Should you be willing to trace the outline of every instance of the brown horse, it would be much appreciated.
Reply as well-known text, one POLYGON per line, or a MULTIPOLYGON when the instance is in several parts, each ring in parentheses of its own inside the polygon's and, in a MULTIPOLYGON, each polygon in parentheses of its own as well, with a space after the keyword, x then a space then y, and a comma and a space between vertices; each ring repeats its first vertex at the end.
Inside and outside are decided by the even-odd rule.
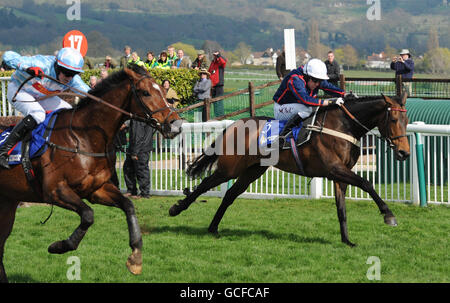
MULTIPOLYGON (((279 160, 274 166, 284 171, 311 177, 325 177, 334 181, 336 203, 342 242, 354 246, 349 240, 346 219, 345 194, 348 185, 354 185, 369 193, 384 216, 385 223, 393 226, 397 225, 395 217, 388 207, 375 191, 370 182, 354 173, 351 169, 356 163, 360 154, 360 148, 347 138, 360 138, 371 129, 377 126, 383 138, 387 140, 393 149, 398 160, 405 160, 409 155, 409 144, 406 134, 406 127, 408 123, 405 106, 407 95, 392 98, 385 96, 346 99, 345 108, 332 107, 319 109, 315 123, 320 129, 325 128, 340 132, 345 138, 321 132, 312 133, 310 140, 297 149, 303 164, 303 172, 300 172, 295 160, 290 150, 280 150, 279 155, 279 160)), ((257 153, 252 152, 257 144, 258 135, 268 118, 251 118, 242 120, 246 123, 234 123, 224 131, 209 148, 204 151, 187 169, 187 174, 194 178, 209 170, 215 163, 217 167, 214 172, 203 180, 192 193, 187 190, 186 198, 179 201, 170 208, 169 214, 174 217, 187 208, 203 193, 231 179, 237 179, 233 186, 228 190, 208 229, 212 233, 217 233, 219 224, 226 210, 240 194, 244 192, 252 182, 256 180, 267 170, 268 166, 261 163, 263 157, 259 148, 257 153), (245 153, 238 153, 239 145, 245 142, 245 153), (251 121, 258 126, 252 129, 248 127, 251 121), (221 153, 211 153, 212 149, 221 153)))
POLYGON ((49 141, 53 144, 41 157, 32 160, 33 169, 42 187, 42 197, 30 186, 25 177, 22 165, 13 166, 10 170, 0 169, 0 282, 8 282, 3 263, 3 255, 5 242, 11 232, 18 203, 24 201, 48 203, 76 212, 80 217, 81 223, 67 239, 55 242, 47 250, 51 253, 61 254, 76 249, 94 220, 93 211, 82 199, 103 205, 117 207, 125 212, 129 231, 130 244, 132 252, 127 261, 127 267, 134 274, 140 274, 142 269, 142 238, 133 203, 120 192, 110 181, 115 162, 115 152, 111 153, 113 139, 123 122, 131 117, 149 123, 159 130, 167 138, 174 138, 181 130, 179 116, 170 107, 162 92, 162 87, 155 82, 145 70, 135 67, 116 72, 104 80, 94 89, 89 92, 94 97, 82 99, 75 108, 61 111, 58 115, 49 141), (94 101, 97 97, 107 101, 110 106, 94 101))

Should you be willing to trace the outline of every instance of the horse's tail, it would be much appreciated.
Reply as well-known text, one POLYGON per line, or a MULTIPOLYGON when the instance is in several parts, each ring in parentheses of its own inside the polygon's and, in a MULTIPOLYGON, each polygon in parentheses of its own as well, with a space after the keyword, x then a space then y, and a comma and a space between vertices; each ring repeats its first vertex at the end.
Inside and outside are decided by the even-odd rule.
POLYGON ((205 150, 204 150, 202 154, 196 158, 195 158, 194 162, 189 165, 186 171, 187 175, 192 178, 196 178, 200 177, 203 173, 211 171, 213 166, 217 161, 219 156, 215 151, 215 145, 218 140, 223 140, 223 136, 226 130, 224 130, 220 136, 205 150))
POLYGON ((211 171, 212 167, 216 162, 218 158, 218 155, 214 152, 211 156, 204 152, 194 160, 194 162, 189 165, 186 171, 187 175, 192 178, 196 178, 200 177, 203 173, 211 171))

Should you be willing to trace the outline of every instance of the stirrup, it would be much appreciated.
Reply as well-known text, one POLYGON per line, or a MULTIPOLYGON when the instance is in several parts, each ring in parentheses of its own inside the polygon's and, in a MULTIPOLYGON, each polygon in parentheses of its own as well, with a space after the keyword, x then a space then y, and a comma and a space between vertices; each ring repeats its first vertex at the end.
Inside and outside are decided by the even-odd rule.
POLYGON ((8 169, 12 168, 9 166, 9 161, 8 159, 9 157, 0 156, 0 167, 7 169, 8 169))

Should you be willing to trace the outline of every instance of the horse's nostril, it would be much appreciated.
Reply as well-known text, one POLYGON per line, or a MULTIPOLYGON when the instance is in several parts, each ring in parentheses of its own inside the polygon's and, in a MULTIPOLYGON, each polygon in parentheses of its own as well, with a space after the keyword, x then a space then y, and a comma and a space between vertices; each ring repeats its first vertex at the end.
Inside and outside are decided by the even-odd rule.
POLYGON ((406 151, 402 150, 400 150, 399 153, 400 156, 405 159, 409 157, 410 153, 406 151))

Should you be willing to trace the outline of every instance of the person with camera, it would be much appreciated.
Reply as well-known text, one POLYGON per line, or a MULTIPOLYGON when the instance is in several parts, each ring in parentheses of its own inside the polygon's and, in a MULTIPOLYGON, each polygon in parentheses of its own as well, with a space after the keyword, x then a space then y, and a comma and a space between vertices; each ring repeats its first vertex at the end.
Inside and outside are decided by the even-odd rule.
MULTIPOLYGON (((209 67, 208 71, 211 75, 210 78, 212 86, 212 90, 211 97, 213 98, 218 97, 223 95, 224 91, 224 72, 226 65, 228 59, 223 58, 218 50, 213 53, 213 59, 209 67)), ((215 117, 224 116, 224 109, 223 100, 214 103, 214 111, 215 117)))
POLYGON ((403 80, 404 79, 411 79, 413 78, 414 68, 414 62, 411 58, 411 54, 410 53, 407 49, 404 49, 400 52, 399 57, 394 57, 392 61, 390 66, 392 70, 395 70, 396 74, 396 76, 401 75, 403 80))

